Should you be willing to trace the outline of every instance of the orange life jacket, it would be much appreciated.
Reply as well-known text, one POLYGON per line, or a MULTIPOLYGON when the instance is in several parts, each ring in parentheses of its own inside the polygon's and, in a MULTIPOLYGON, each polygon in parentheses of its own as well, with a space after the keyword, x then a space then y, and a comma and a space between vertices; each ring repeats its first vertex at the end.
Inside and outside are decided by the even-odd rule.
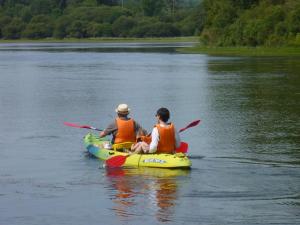
POLYGON ((158 128, 159 138, 159 142, 158 144, 156 153, 174 153, 172 152, 176 149, 175 130, 174 126, 172 123, 165 127, 163 127, 158 124, 156 126, 157 130, 158 128))
POLYGON ((146 142, 148 144, 150 144, 152 140, 151 136, 147 136, 149 135, 145 136, 140 136, 141 141, 146 142))
POLYGON ((117 132, 115 136, 114 141, 115 144, 125 142, 135 142, 136 138, 134 121, 133 119, 125 120, 119 119, 121 118, 116 118, 117 132))

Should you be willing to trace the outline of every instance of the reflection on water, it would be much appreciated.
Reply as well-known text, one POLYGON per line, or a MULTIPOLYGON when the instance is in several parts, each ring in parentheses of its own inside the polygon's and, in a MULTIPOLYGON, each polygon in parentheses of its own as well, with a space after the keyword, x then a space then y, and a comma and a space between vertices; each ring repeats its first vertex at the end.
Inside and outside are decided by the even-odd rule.
POLYGON ((229 131, 235 137, 230 140, 239 143, 240 147, 237 157, 246 158, 251 158, 261 161, 270 161, 296 164, 300 164, 300 154, 299 150, 300 142, 300 109, 299 105, 300 99, 300 68, 299 59, 291 58, 250 58, 246 60, 243 58, 214 58, 208 62, 208 70, 211 76, 210 85, 215 88, 210 90, 212 112, 216 112, 215 118, 220 119, 219 123, 224 124, 224 130, 229 131), (221 112, 223 112, 223 118, 218 118, 221 112))
POLYGON ((0 44, 0 51, 32 51, 55 52, 82 52, 80 53, 89 52, 109 53, 128 52, 142 52, 149 53, 153 52, 168 53, 176 53, 175 48, 189 47, 194 45, 196 42, 189 42, 159 43, 133 43, 135 42, 128 43, 117 43, 115 42, 111 43, 107 43, 102 43, 30 43, 12 43, 0 44))
POLYGON ((114 206, 112 209, 118 217, 125 218, 135 216, 143 216, 144 213, 149 214, 153 214, 158 221, 163 222, 172 221, 173 216, 175 210, 173 208, 176 204, 177 200, 178 182, 180 182, 180 177, 189 175, 190 170, 171 169, 149 168, 134 168, 126 169, 121 168, 117 169, 106 169, 106 175, 110 185, 107 190, 111 196, 114 206))

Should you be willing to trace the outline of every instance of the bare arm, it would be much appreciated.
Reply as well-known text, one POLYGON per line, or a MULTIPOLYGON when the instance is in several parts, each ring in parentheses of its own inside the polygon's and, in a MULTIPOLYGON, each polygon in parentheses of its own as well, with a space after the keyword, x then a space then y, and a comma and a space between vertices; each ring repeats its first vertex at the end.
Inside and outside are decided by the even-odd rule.
POLYGON ((100 139, 101 138, 106 136, 105 132, 103 131, 102 130, 99 134, 100 139))
POLYGON ((180 146, 181 142, 181 140, 178 132, 175 128, 175 134, 176 148, 178 148, 180 146))
POLYGON ((99 133, 99 137, 101 138, 114 133, 117 129, 117 127, 115 123, 116 122, 113 122, 109 124, 106 129, 99 133))
POLYGON ((157 151, 158 144, 159 140, 159 134, 157 128, 155 128, 157 127, 153 128, 151 135, 152 138, 151 141, 149 149, 149 153, 153 153, 157 151))

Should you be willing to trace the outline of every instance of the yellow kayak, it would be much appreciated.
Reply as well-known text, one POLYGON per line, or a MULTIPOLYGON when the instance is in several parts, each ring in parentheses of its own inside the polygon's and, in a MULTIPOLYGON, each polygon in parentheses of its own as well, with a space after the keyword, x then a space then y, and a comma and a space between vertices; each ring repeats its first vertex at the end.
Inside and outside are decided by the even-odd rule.
MULTIPOLYGON (((178 153, 174 154, 133 154, 127 157, 123 167, 147 167, 168 168, 191 168, 191 162, 187 155, 183 153, 178 153)), ((102 160, 106 160, 112 157, 121 155, 126 156, 129 154, 121 150, 106 149, 105 146, 110 143, 108 139, 104 138, 100 138, 95 135, 88 133, 84 138, 84 142, 87 149, 91 154, 98 158, 102 160)))

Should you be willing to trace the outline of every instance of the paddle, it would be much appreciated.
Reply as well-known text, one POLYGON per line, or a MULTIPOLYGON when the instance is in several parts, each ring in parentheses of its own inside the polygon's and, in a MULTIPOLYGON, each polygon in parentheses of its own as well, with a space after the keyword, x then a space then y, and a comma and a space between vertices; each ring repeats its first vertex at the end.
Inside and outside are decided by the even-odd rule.
POLYGON ((179 133, 187 129, 195 126, 199 124, 201 120, 196 120, 192 122, 185 127, 180 129, 179 132, 179 133))
POLYGON ((188 149, 188 143, 184 142, 181 142, 179 147, 174 151, 177 153, 181 153, 179 152, 183 153, 186 153, 188 149))
POLYGON ((105 165, 109 167, 110 168, 121 167, 125 162, 127 157, 128 157, 132 154, 127 154, 129 155, 124 155, 126 156, 122 155, 114 156, 110 158, 105 161, 105 165))
POLYGON ((100 129, 90 126, 86 125, 78 125, 73 123, 65 122, 64 121, 64 125, 72 127, 81 128, 90 129, 98 131, 102 131, 104 130, 100 129))
MULTIPOLYGON (((64 125, 72 127, 81 128, 90 129, 98 131, 102 131, 104 130, 100 129, 87 125, 80 125, 72 123, 66 122, 64 122, 64 125)), ((200 122, 200 120, 196 120, 192 122, 185 127, 180 129, 179 132, 179 133, 187 129, 195 126, 199 124, 200 122)))
MULTIPOLYGON (((130 154, 123 156, 124 155, 114 156, 112 157, 107 160, 106 161, 106 165, 109 167, 118 167, 122 166, 125 162, 127 157, 128 157, 131 155, 130 154)), ((184 142, 181 142, 180 146, 175 150, 176 153, 183 152, 181 153, 186 153, 188 149, 188 143, 184 142)), ((179 133, 186 130, 187 129, 195 126, 199 124, 200 122, 200 120, 196 120, 192 122, 185 127, 180 129, 179 132, 179 133)))

